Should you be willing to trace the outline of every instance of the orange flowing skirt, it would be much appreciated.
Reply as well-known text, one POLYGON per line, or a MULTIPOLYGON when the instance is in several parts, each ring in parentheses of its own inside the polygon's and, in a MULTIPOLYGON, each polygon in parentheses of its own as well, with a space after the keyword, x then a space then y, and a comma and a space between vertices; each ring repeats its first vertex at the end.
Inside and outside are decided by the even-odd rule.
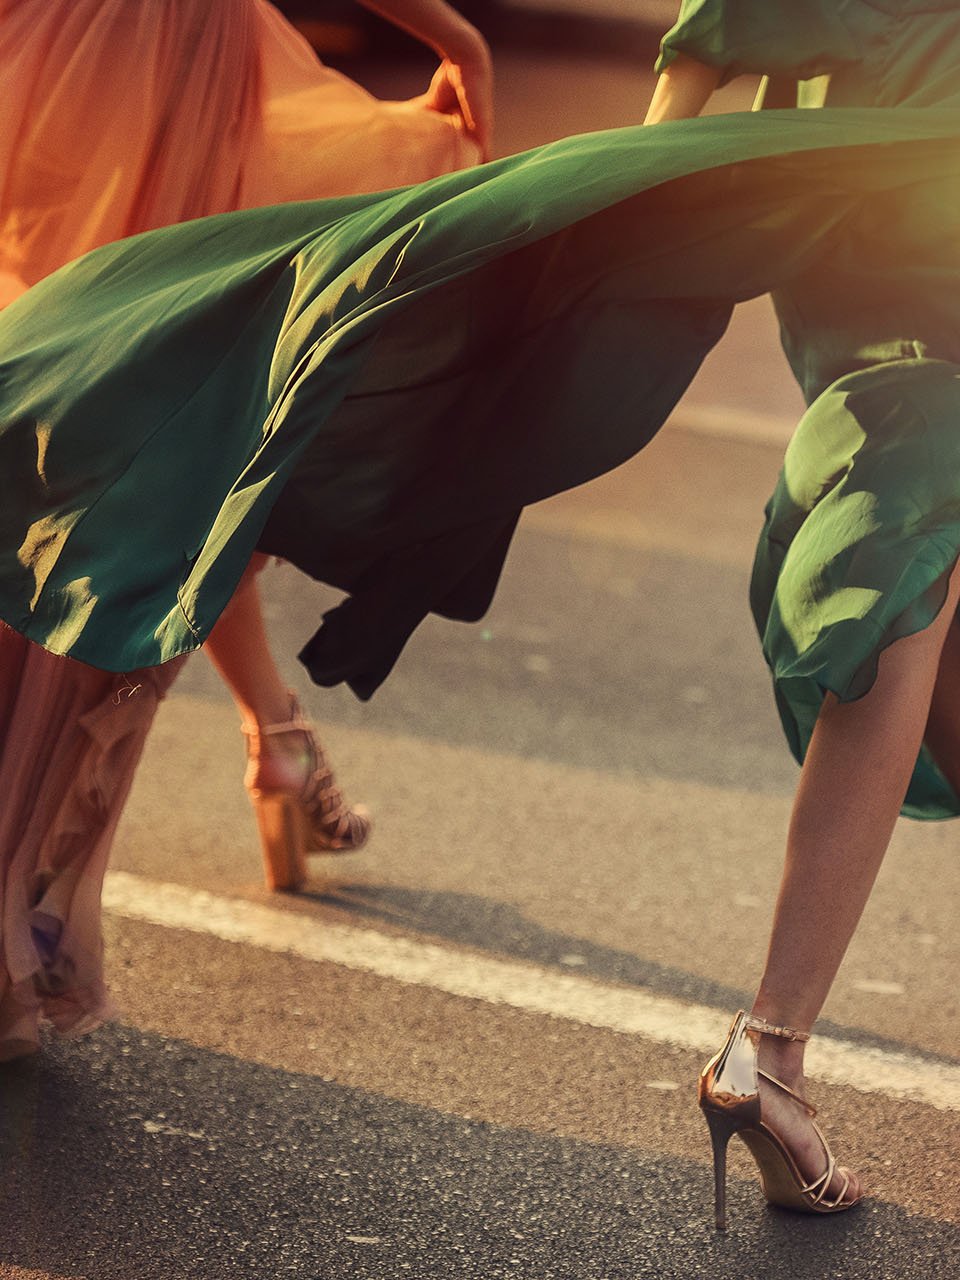
MULTIPOLYGON (((163 225, 239 208, 379 190, 416 182, 475 163, 479 156, 459 117, 428 111, 419 100, 383 103, 339 73, 322 65, 304 40, 266 0, 0 0, 0 306, 58 267, 99 245, 163 225)), ((109 1009, 102 976, 100 893, 110 845, 155 710, 180 663, 122 678, 46 653, 0 625, 0 1059, 33 1050, 44 1015, 65 1034, 91 1028, 109 1009)))

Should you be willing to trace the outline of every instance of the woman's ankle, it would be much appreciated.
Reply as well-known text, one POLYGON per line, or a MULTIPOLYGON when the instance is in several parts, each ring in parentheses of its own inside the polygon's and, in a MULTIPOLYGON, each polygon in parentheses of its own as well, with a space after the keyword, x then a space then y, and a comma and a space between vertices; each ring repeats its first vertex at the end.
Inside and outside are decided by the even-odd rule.
POLYGON ((255 733, 271 726, 287 723, 291 719, 293 704, 292 696, 287 689, 261 691, 256 698, 237 703, 241 718, 241 722, 246 732, 255 733))
POLYGON ((802 1092, 804 1081, 804 1044, 786 1041, 774 1036, 762 1035, 758 1046, 757 1061, 760 1068, 796 1092, 802 1092))
POLYGON ((301 730, 287 733, 265 736, 258 740, 256 749, 249 756, 244 781, 246 789, 285 790, 297 792, 304 786, 314 766, 314 755, 306 735, 301 730))
MULTIPOLYGON (((765 1071, 795 1090, 801 1088, 804 1078, 804 1058, 806 1042, 770 1033, 760 1033, 758 1048, 758 1065, 765 1071)), ((751 1011, 753 1016, 772 1026, 786 1028, 809 1035, 809 1020, 794 1010, 784 1011, 787 1006, 764 999, 761 992, 751 1011)))

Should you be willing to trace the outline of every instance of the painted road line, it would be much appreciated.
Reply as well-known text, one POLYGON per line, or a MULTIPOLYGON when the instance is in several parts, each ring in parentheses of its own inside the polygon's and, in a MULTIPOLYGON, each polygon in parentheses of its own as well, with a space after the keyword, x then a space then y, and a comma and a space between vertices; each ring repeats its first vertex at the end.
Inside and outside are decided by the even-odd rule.
MULTIPOLYGON (((652 994, 644 989, 609 984, 528 963, 516 962, 350 926, 325 922, 311 916, 151 880, 123 872, 109 873, 104 888, 104 909, 113 915, 207 935, 226 941, 374 974, 387 979, 629 1035, 706 1054, 718 1048, 728 1029, 730 1014, 652 994)), ((913 1100, 946 1111, 960 1111, 960 1066, 822 1037, 811 1043, 807 1064, 808 1075, 831 1084, 913 1100)))

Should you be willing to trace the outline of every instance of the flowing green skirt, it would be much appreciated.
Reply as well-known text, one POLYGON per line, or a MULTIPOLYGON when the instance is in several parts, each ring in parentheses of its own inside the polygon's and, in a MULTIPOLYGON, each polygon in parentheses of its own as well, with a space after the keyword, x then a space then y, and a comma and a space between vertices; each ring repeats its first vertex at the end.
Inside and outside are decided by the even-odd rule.
MULTIPOLYGON (((957 250, 957 203, 923 195, 960 182, 960 122, 951 110, 768 111, 587 135, 401 191, 227 214, 150 233, 98 250, 43 281, 0 316, 0 618, 48 649, 115 672, 161 663, 202 644, 257 546, 348 592, 301 655, 319 683, 346 680, 364 698, 384 679, 412 630, 428 611, 475 619, 488 606, 520 508, 626 461, 655 434, 724 328, 734 302, 850 267, 883 206, 895 211, 896 277, 913 270, 912 308, 928 280, 947 298, 957 250)), ((877 418, 896 439, 897 461, 875 475, 874 518, 830 523, 826 505, 797 490, 796 474, 820 475, 823 452, 862 459, 842 387, 816 405, 798 435, 759 558, 754 598, 791 743, 801 753, 824 688, 852 698, 866 689, 878 647, 933 615, 943 574, 960 547, 960 525, 944 514, 952 417, 950 350, 960 359, 959 318, 941 304, 936 317, 908 315, 893 350, 936 355, 938 374, 890 362, 888 347, 866 349, 844 318, 822 339, 845 371, 876 368, 877 418), (808 559, 788 549, 815 506, 820 530, 808 559), (937 455, 915 431, 916 416, 936 420, 937 455), (862 560, 883 562, 881 577, 860 579, 862 560), (818 595, 824 564, 841 575, 818 595), (914 405, 888 426, 891 403, 914 405)))
MULTIPOLYGON (((826 690, 846 701, 857 699, 872 688, 881 652, 897 639, 928 627, 944 603, 948 573, 960 553, 960 364, 918 359, 888 363, 843 377, 817 399, 801 421, 789 447, 758 546, 751 588, 751 604, 775 685, 777 703, 790 748, 799 762, 803 759, 826 690)), ((960 801, 925 748, 916 766, 904 807, 905 814, 926 819, 957 816, 960 801)))

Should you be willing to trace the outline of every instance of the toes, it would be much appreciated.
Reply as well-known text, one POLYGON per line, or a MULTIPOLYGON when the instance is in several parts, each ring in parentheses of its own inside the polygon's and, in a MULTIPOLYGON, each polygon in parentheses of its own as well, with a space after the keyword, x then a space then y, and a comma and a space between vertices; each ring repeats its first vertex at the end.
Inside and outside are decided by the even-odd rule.
POLYGON ((843 1202, 851 1203, 861 1198, 863 1194, 863 1186, 860 1178, 854 1171, 844 1166, 839 1166, 837 1170, 840 1179, 835 1184, 834 1194, 839 1195, 843 1185, 843 1179, 847 1178, 847 1186, 843 1196, 843 1202))

